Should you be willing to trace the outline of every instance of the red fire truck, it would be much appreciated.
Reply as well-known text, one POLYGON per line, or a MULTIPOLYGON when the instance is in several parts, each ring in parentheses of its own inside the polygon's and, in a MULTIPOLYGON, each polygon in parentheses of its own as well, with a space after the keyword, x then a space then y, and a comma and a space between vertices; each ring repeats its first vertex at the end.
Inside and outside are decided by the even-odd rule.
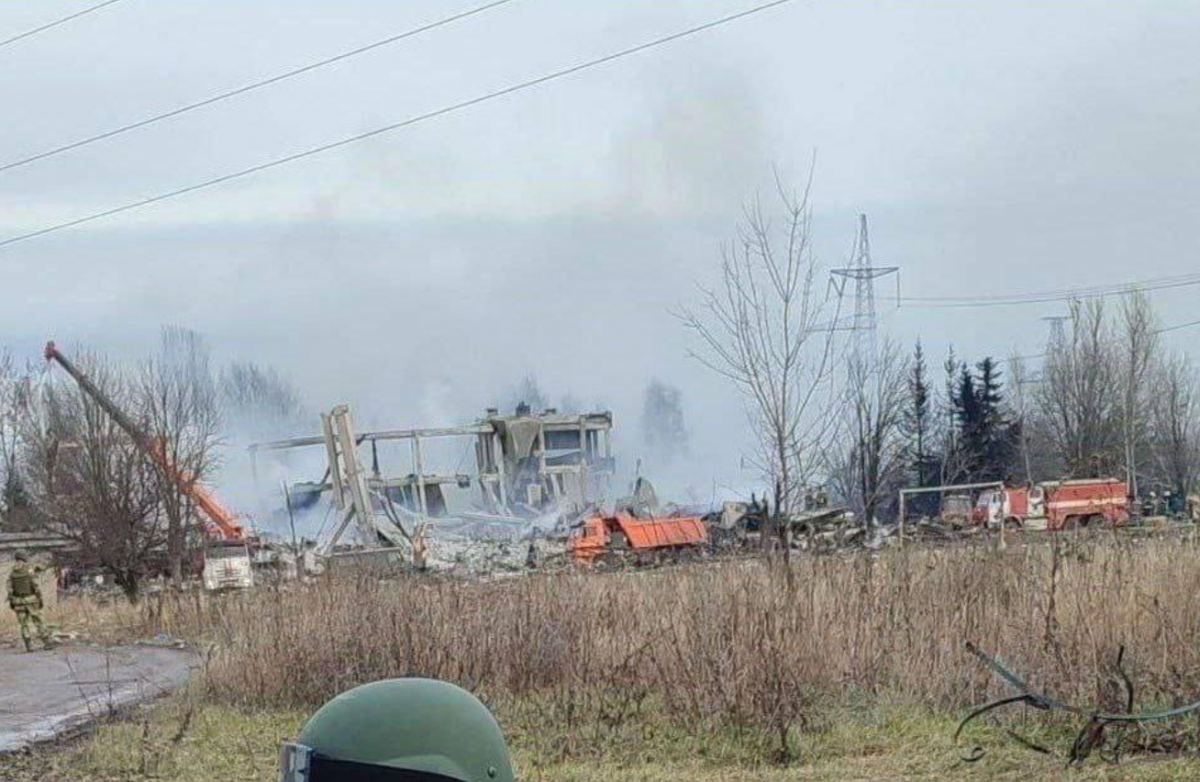
POLYGON ((1116 478, 1044 482, 1030 487, 988 489, 980 494, 972 511, 972 519, 975 523, 997 526, 1002 523, 1010 527, 1053 530, 1074 529, 1102 523, 1118 527, 1129 521, 1129 502, 1127 484, 1116 478))

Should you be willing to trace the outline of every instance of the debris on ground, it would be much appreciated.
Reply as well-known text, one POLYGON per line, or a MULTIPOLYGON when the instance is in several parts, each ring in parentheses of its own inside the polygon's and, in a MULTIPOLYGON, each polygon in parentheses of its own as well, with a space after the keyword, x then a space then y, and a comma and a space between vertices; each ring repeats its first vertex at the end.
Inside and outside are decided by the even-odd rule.
POLYGON ((189 648, 189 645, 183 640, 164 632, 162 632, 149 639, 143 639, 136 642, 138 646, 183 650, 189 648))
POLYGON ((524 572, 554 562, 565 562, 567 532, 560 513, 549 513, 531 520, 477 513, 472 513, 453 518, 442 519, 428 527, 426 533, 427 556, 426 563, 429 570, 456 575, 489 576, 524 572))

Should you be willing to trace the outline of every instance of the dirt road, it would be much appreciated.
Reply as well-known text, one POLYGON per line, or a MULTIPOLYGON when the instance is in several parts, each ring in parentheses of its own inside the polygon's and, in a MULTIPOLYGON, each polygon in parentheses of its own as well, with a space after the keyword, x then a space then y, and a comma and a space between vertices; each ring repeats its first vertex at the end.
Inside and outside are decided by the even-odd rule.
POLYGON ((11 752, 32 743, 55 737, 122 707, 163 694, 182 685, 198 663, 197 655, 187 651, 149 646, 130 646, 107 649, 76 647, 27 654, 0 650, 0 753, 11 752))

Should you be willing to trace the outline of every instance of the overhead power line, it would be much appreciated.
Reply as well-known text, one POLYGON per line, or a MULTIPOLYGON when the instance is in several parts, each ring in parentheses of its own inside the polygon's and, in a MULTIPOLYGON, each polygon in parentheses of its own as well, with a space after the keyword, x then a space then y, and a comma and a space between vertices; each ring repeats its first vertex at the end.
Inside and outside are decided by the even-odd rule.
POLYGON ((266 87, 401 41, 515 1, 511 0, 493 0, 493 1, 345 52, 221 93, 150 116, 143 119, 0 165, 0 172, 8 171, 138 129, 266 87))
MULTIPOLYGON (((1193 327, 1200 326, 1200 319, 1182 323, 1156 329, 1153 334, 1163 334, 1193 327)), ((1037 354, 1015 356, 1004 359, 1005 363, 1009 363, 1020 360, 1034 360, 1047 357, 1051 354, 1048 351, 1037 354)))
POLYGON ((989 302, 997 300, 1007 300, 1069 296, 1092 292, 1100 292, 1142 285, 1183 281, 1200 278, 1200 272, 1187 274, 1157 277, 1112 284, 1088 286, 1077 286, 1041 291, 1006 294, 991 294, 944 296, 915 296, 905 297, 905 301, 922 302, 966 303, 977 302, 989 302))
POLYGON ((3 247, 147 206, 259 173, 401 129, 554 81, 749 17, 797 0, 774 0, 733 14, 557 71, 374 129, 207 180, 126 204, 4 239, 0 243, 3 247))
POLYGON ((963 308, 1009 306, 1049 303, 1124 295, 1139 291, 1148 292, 1200 285, 1200 274, 1192 274, 1154 278, 1112 285, 1083 287, 1017 294, 988 296, 944 297, 901 297, 900 304, 927 308, 963 308))
POLYGON ((122 1, 120 0, 105 0, 105 1, 27 31, 0 41, 0 48, 3 48, 74 20, 122 1))
POLYGON ((1187 322, 1159 329, 1155 332, 1159 334, 1171 332, 1200 325, 1200 320, 1196 320, 1187 322))

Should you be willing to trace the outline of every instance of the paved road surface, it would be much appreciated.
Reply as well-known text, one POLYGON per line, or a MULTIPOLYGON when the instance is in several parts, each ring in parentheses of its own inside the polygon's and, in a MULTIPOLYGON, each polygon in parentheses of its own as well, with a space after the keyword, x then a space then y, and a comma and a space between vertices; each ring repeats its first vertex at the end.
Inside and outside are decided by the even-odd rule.
POLYGON ((52 738, 124 706, 154 697, 181 686, 198 663, 197 657, 191 652, 148 646, 132 646, 107 649, 65 647, 49 652, 26 654, 0 650, 0 753, 11 752, 32 743, 52 738))

